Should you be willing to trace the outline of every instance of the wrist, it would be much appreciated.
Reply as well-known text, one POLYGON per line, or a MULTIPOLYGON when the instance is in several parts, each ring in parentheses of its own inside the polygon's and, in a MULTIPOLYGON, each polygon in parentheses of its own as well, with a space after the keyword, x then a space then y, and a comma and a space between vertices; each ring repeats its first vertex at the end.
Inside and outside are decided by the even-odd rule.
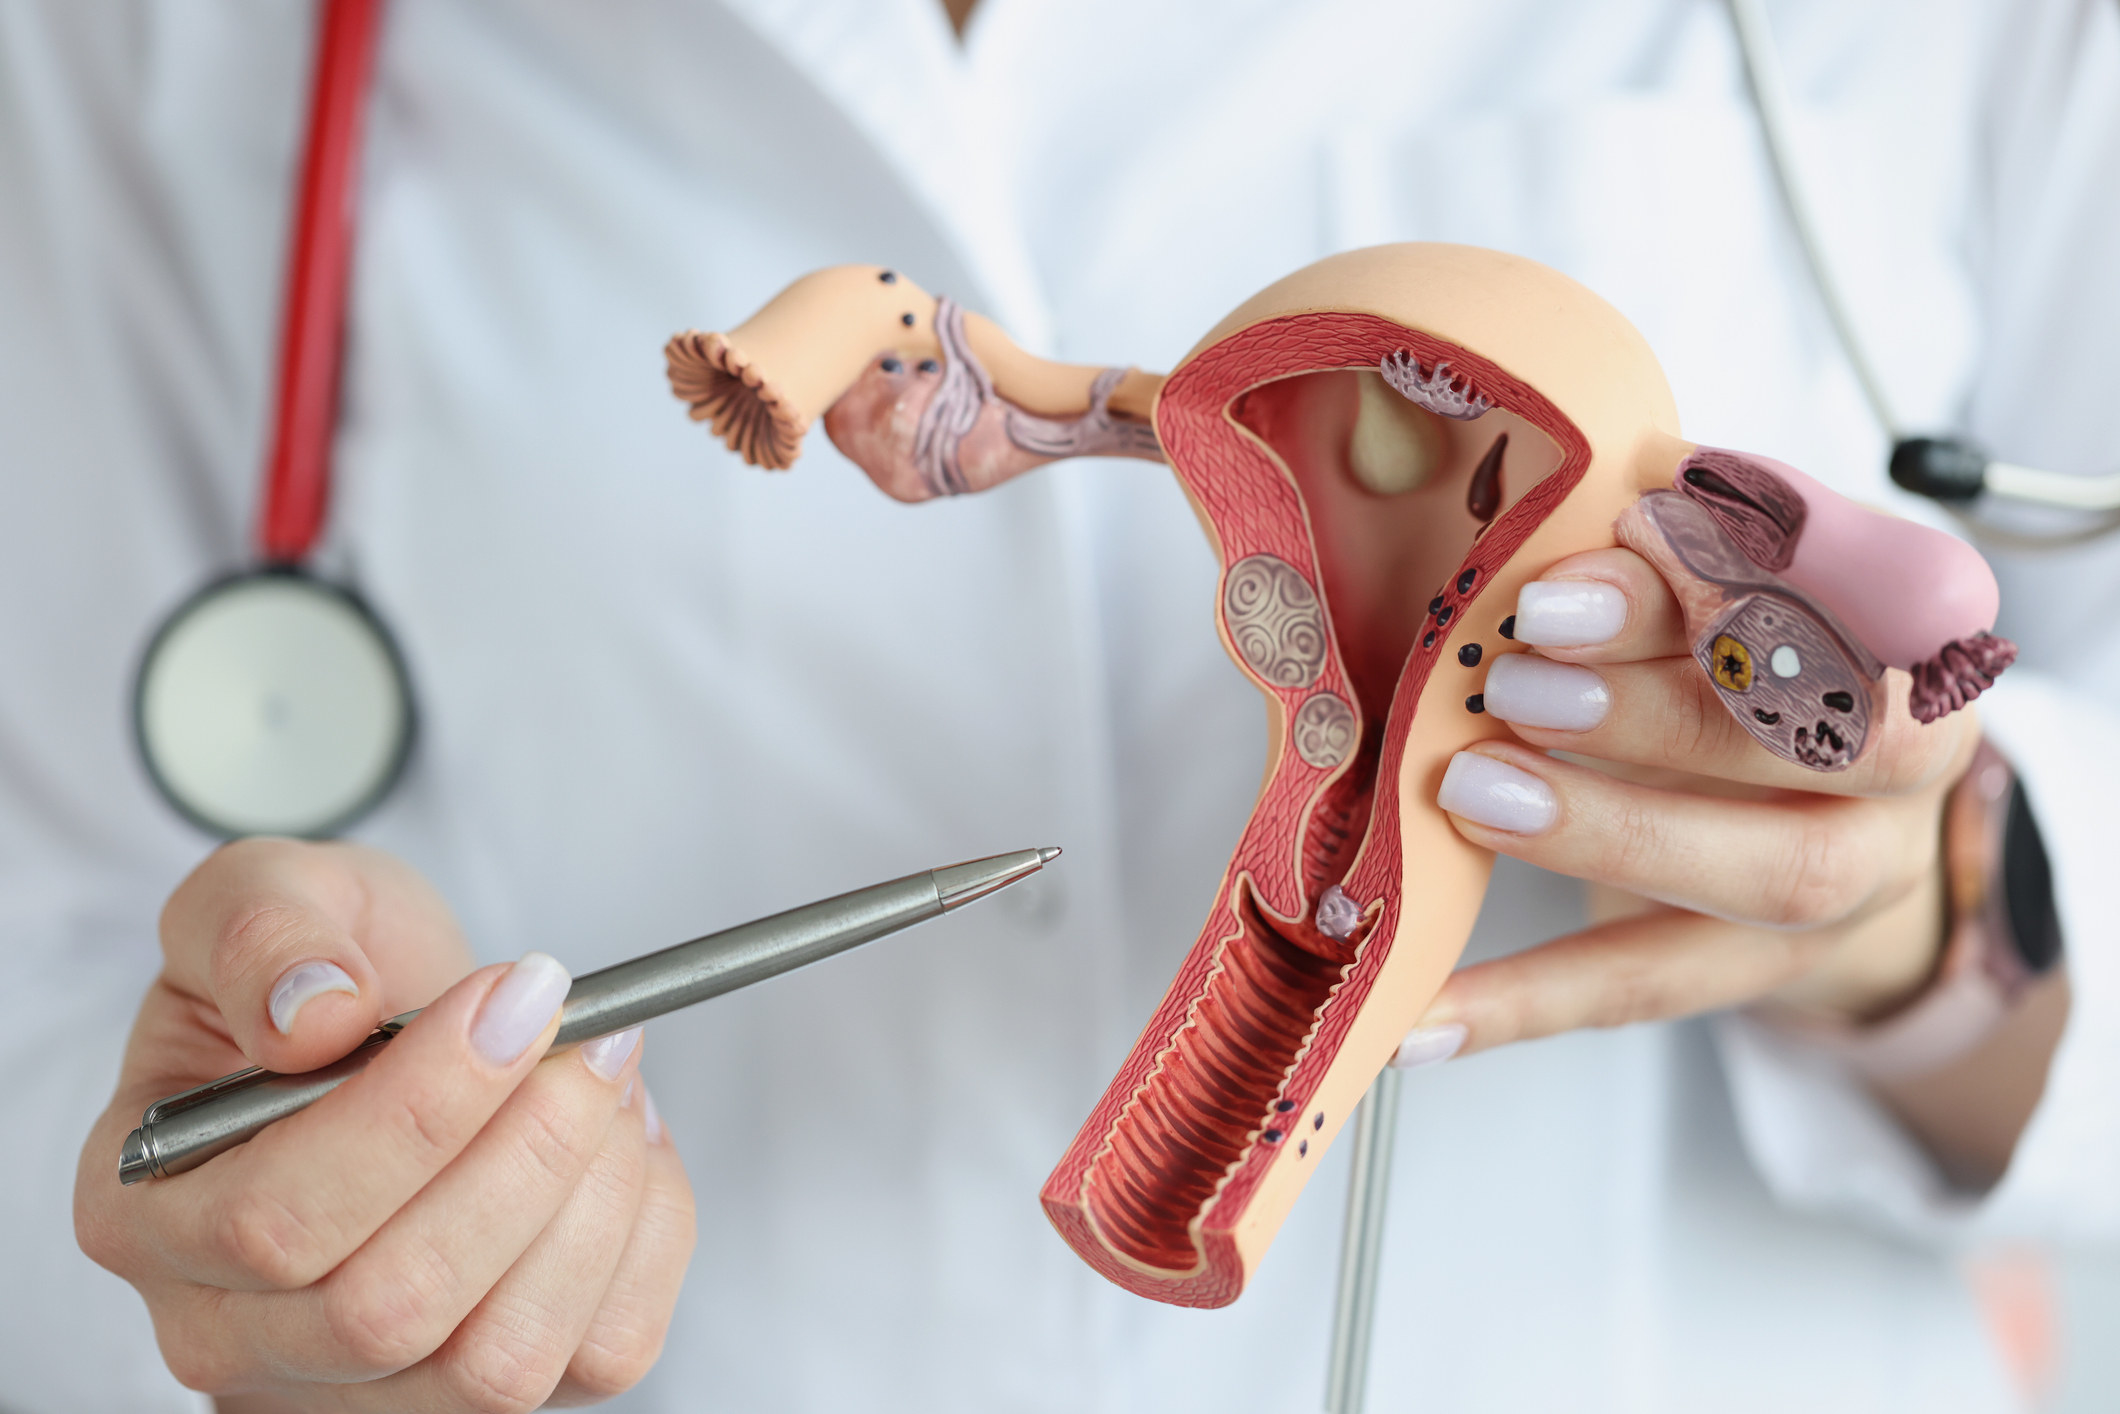
POLYGON ((1939 862, 1907 888, 1905 895, 1856 924, 1827 960, 1810 973, 1778 990, 1762 1002, 1760 1009, 1829 1028, 1859 1028, 1883 1021, 1906 1007, 1936 982, 1952 928, 1945 871, 1939 862))
POLYGON ((2035 980, 2058 962, 2059 948, 2043 846, 2008 763, 1983 741, 1969 769, 1949 794, 1943 811, 1941 865, 1930 891, 1932 916, 1941 915, 1942 925, 1925 934, 1943 941, 1915 985, 1867 1010, 1825 1010, 1793 996, 1757 1008, 1762 1020, 1838 1053, 1852 1068, 1876 1080, 1935 1072, 1981 1044, 2011 1013, 2035 980))

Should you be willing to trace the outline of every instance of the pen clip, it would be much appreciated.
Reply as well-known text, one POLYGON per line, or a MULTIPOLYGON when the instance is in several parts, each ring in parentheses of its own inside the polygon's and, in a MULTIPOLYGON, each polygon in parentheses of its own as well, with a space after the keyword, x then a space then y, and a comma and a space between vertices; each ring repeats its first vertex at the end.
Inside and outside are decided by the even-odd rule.
POLYGON ((144 1112, 141 1122, 141 1129, 147 1129, 215 1095, 246 1088, 255 1082, 256 1077, 271 1074, 258 1067, 249 1067, 155 1101, 144 1112))
MULTIPOLYGON (((279 1077, 280 1073, 252 1066, 159 1099, 149 1105, 143 1115, 140 1128, 150 1130, 157 1124, 222 1094, 248 1089, 279 1077)), ((420 1011, 416 1009, 385 1020, 347 1055, 350 1056, 392 1040, 420 1011)))

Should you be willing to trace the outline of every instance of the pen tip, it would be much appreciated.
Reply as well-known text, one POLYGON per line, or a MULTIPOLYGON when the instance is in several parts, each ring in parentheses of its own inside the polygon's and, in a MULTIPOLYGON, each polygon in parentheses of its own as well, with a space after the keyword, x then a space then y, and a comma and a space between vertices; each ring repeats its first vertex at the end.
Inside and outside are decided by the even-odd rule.
POLYGON ((1040 856, 1041 864, 1048 863, 1061 855, 1062 851, 1061 847, 1041 847, 1037 851, 1040 856))

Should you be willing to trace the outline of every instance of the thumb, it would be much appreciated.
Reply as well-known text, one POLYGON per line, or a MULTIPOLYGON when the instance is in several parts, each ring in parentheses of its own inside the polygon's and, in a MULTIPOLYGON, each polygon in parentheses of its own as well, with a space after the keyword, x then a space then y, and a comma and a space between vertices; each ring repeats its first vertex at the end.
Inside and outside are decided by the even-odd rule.
POLYGON ((272 839, 235 841, 212 854, 173 894, 160 920, 165 982, 174 992, 211 1010, 250 1062, 277 1072, 312 1070, 347 1053, 382 1020, 383 987, 376 968, 355 935, 371 908, 361 855, 341 847, 272 839))

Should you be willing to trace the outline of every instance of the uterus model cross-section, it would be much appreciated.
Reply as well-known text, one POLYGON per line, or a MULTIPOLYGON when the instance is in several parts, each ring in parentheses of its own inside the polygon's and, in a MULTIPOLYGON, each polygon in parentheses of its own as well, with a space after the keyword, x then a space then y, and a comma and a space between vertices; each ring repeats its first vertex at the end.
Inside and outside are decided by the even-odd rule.
POLYGON ((1890 712, 1930 721, 1974 698, 2015 655, 1991 630, 1998 590, 1980 556, 1954 538, 1856 506, 1780 461, 1685 442, 1667 382, 1643 337, 1597 296, 1551 269, 1495 251, 1402 244, 1337 255, 1279 281, 1224 318, 1169 375, 1056 364, 1024 353, 992 324, 880 267, 841 267, 804 277, 728 334, 678 334, 666 347, 673 390, 754 466, 788 468, 813 420, 885 493, 906 502, 979 491, 1057 459, 1094 454, 1167 461, 1199 515, 1222 567, 1214 619, 1226 649, 1267 700, 1266 778, 1195 944, 1137 1042, 1042 1189, 1058 1232, 1094 1268, 1133 1293, 1180 1305, 1219 1307, 1236 1299, 1343 1123, 1456 963, 1483 899, 1493 856, 1460 836, 1433 801, 1452 754, 1506 730, 1481 710, 1483 675, 1514 643, 1511 617, 1519 589, 1566 555, 1624 542, 1653 562, 1676 588, 1699 663, 1727 707, 1766 750, 1814 771, 1840 771, 1862 756, 1890 712))

